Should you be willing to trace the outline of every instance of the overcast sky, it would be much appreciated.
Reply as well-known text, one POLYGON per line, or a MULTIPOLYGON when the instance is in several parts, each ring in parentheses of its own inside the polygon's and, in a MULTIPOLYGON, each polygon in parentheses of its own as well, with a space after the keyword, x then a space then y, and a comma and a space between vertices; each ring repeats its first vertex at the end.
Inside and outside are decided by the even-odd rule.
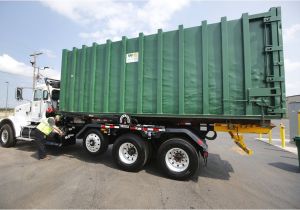
MULTIPOLYGON (((178 25, 182 24, 186 27, 196 26, 200 25, 202 20, 206 20, 210 23, 219 22, 222 16, 227 16, 229 20, 240 18, 242 13, 254 14, 268 11, 271 7, 282 6, 284 41, 284 48, 286 79, 286 95, 300 94, 300 62, 299 58, 300 34, 300 1, 202 1, 180 0, 117 1, 67 1, 63 0, 57 1, 50 0, 33 2, 21 1, 0 1, 0 98, 5 99, 6 94, 6 81, 9 81, 9 106, 15 106, 14 93, 15 86, 32 86, 32 69, 29 55, 35 51, 43 51, 44 55, 39 56, 37 64, 41 67, 48 66, 52 69, 43 72, 43 75, 60 78, 61 55, 62 49, 70 49, 84 45, 91 46, 93 42, 103 43, 107 39, 120 40, 121 36, 136 37, 140 31, 148 34, 155 33, 159 27, 165 31, 177 29, 178 25)), ((0 107, 5 107, 5 101, 0 99, 0 107)))

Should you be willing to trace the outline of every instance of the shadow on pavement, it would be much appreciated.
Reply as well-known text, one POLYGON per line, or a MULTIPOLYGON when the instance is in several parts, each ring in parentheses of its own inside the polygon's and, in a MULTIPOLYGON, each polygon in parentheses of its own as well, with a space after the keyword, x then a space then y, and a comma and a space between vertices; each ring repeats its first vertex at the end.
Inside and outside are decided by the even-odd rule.
POLYGON ((282 162, 276 162, 272 163, 269 163, 269 165, 270 165, 283 170, 296 173, 300 173, 300 168, 298 166, 282 162))
POLYGON ((35 142, 31 141, 30 142, 22 141, 17 141, 17 143, 14 148, 18 150, 32 152, 36 151, 36 146, 35 142))
MULTIPOLYGON (((111 152, 113 146, 109 146, 108 150, 103 155, 97 156, 93 156, 87 153, 82 147, 81 142, 77 142, 75 145, 67 146, 59 148, 55 146, 46 146, 47 153, 55 159, 59 156, 63 156, 69 158, 75 158, 81 161, 97 164, 102 164, 113 169, 120 170, 115 164, 113 160, 111 152)), ((211 153, 210 152, 208 160, 208 164, 206 167, 202 158, 200 158, 200 162, 199 171, 191 180, 197 182, 199 177, 207 177, 215 179, 225 180, 229 180, 231 172, 232 174, 234 171, 231 164, 227 161, 220 158, 220 155, 211 153)), ((155 157, 152 157, 150 163, 146 164, 143 170, 148 173, 163 178, 167 178, 159 167, 159 166, 155 157)), ((15 149, 29 152, 33 152, 33 154, 29 155, 32 158, 37 159, 36 150, 37 150, 36 146, 34 142, 18 142, 15 147, 15 149)))
POLYGON ((199 174, 199 176, 203 177, 214 178, 212 179, 229 180, 230 178, 230 173, 234 173, 234 170, 232 166, 228 161, 224 160, 221 159, 220 155, 216 154, 210 153, 208 159, 207 167, 204 166, 200 167, 199 174))
MULTIPOLYGON (((75 158, 82 161, 92 163, 102 163, 106 161, 106 159, 110 159, 109 154, 108 154, 110 149, 104 154, 100 156, 93 156, 84 151, 83 147, 81 146, 81 142, 77 142, 75 145, 71 145, 63 147, 49 146, 48 144, 46 147, 47 154, 55 158, 59 156, 63 156, 69 158, 75 158)), ((16 143, 15 149, 23 151, 31 152, 36 153, 37 149, 35 142, 30 142, 20 141, 16 143)), ((32 158, 36 158, 36 154, 32 154, 31 156, 32 158)))

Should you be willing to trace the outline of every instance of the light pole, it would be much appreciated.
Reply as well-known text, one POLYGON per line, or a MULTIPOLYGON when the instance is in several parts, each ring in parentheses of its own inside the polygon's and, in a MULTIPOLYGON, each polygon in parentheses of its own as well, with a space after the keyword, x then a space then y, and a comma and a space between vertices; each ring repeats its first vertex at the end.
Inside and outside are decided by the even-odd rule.
POLYGON ((8 90, 9 82, 7 81, 5 82, 7 86, 6 97, 6 113, 8 110, 8 90))
POLYGON ((43 54, 42 52, 36 52, 30 55, 31 56, 33 60, 30 61, 30 62, 32 65, 34 69, 33 74, 33 91, 34 91, 36 83, 36 60, 37 56, 43 54))

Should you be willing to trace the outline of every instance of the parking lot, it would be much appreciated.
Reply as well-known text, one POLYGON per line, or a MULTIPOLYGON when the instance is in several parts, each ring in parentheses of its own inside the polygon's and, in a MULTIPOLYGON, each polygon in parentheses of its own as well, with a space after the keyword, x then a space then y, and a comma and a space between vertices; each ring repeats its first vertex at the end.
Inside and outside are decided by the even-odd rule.
POLYGON ((49 147, 48 151, 53 159, 38 161, 35 157, 35 144, 27 142, 18 142, 15 148, 0 148, 0 208, 7 208, 191 208, 300 208, 300 177, 297 156, 281 149, 254 139, 256 136, 246 135, 246 142, 254 151, 253 156, 247 156, 231 141, 228 134, 220 134, 217 140, 208 142, 210 151, 207 168, 201 163, 200 170, 196 177, 189 181, 175 181, 164 177, 154 160, 143 170, 137 173, 124 172, 116 168, 112 160, 110 148, 102 157, 92 157, 85 153, 79 141, 76 145, 59 149, 49 147))

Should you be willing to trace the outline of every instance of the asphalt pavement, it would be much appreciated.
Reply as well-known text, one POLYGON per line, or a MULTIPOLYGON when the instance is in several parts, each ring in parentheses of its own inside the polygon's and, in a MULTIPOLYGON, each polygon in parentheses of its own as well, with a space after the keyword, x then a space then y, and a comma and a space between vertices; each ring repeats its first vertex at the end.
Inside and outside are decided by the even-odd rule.
POLYGON ((59 149, 54 147, 47 147, 53 159, 38 161, 35 157, 35 144, 28 142, 18 142, 15 148, 0 148, 0 208, 7 208, 184 208, 188 209, 199 208, 300 208, 300 171, 298 167, 298 160, 296 155, 255 139, 258 135, 246 135, 246 142, 255 153, 251 156, 244 154, 230 139, 229 134, 222 134, 214 141, 208 142, 210 151, 207 168, 201 160, 200 172, 189 181, 177 181, 166 178, 161 172, 154 159, 144 170, 137 173, 124 172, 118 169, 112 161, 111 148, 101 157, 92 157, 84 152, 80 141, 75 145, 59 149))

